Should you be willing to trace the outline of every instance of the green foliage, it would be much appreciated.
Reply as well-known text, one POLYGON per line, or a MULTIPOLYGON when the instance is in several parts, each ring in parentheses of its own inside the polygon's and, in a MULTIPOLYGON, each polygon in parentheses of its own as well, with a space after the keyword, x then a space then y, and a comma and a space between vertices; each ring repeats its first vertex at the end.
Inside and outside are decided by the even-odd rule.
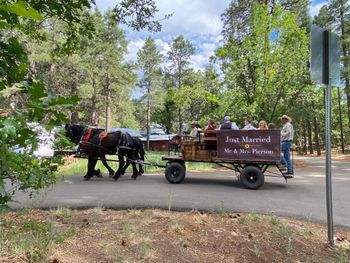
POLYGON ((276 117, 283 113, 290 112, 297 107, 298 97, 308 93, 304 77, 307 73, 308 43, 308 37, 305 30, 297 26, 295 17, 291 12, 284 10, 278 5, 274 6, 273 13, 267 12, 268 6, 261 4, 252 5, 250 12, 251 16, 245 22, 250 30, 249 34, 244 34, 236 38, 229 38, 226 44, 215 53, 221 63, 221 67, 225 75, 225 82, 228 89, 222 96, 219 112, 239 116, 241 122, 244 118, 263 119, 276 122, 276 117))
POLYGON ((154 121, 162 125, 165 129, 168 134, 172 133, 175 129, 174 125, 174 121, 177 115, 177 108, 175 102, 174 96, 175 90, 173 89, 168 89, 166 92, 163 107, 155 110, 153 117, 154 121))
MULTIPOLYGON (((131 65, 121 63, 126 50, 126 43, 122 31, 116 27, 115 14, 108 13, 104 19, 97 13, 93 19, 88 10, 94 1, 86 0, 79 1, 71 0, 60 1, 40 0, 18 1, 0 0, 0 11, 0 132, 0 208, 4 208, 17 190, 32 192, 51 185, 55 183, 57 179, 55 175, 58 165, 62 163, 60 158, 42 159, 37 159, 31 156, 37 145, 38 132, 34 131, 29 127, 34 121, 49 129, 56 125, 69 121, 68 114, 72 112, 74 118, 78 115, 78 79, 89 76, 81 65, 85 62, 80 59, 87 46, 92 49, 97 44, 98 49, 86 53, 103 56, 103 60, 99 60, 100 65, 90 64, 90 69, 100 66, 105 73, 99 80, 105 96, 112 90, 117 90, 118 98, 123 99, 130 96, 131 91, 125 92, 125 88, 133 85, 135 77, 131 72, 131 65), (95 35, 94 42, 87 42, 95 35), (119 72, 119 76, 113 76, 114 72, 119 72), (62 74, 54 74, 57 69, 62 74), (123 91, 125 95, 119 96, 123 91), (93 35, 95 28, 97 33, 93 35)), ((118 16, 119 20, 139 29, 152 24, 152 20, 156 10, 153 1, 129 1, 129 4, 116 9, 120 12, 118 16), (125 15, 137 15, 137 20, 124 20, 125 15)), ((129 109, 119 111, 124 116, 129 117, 133 111, 129 109)), ((67 143, 60 141, 55 146, 61 146, 67 143)), ((90 62, 97 60, 91 58, 84 57, 90 62)))
MULTIPOLYGON (((158 12, 158 10, 155 4, 155 1, 151 0, 124 0, 117 4, 113 11, 115 17, 118 22, 121 22, 134 29, 138 31, 144 28, 146 28, 150 31, 156 32, 161 30, 161 23, 157 20, 153 20, 154 15, 158 12), (128 19, 128 17, 132 17, 134 19, 128 19)), ((165 17, 167 20, 171 15, 167 14, 165 17)))
MULTIPOLYGON (((162 73, 160 65, 162 61, 162 56, 158 50, 155 43, 153 39, 149 37, 146 40, 142 48, 138 52, 138 57, 137 66, 141 71, 143 76, 139 82, 139 86, 145 90, 145 93, 141 99, 146 106, 146 126, 141 128, 146 128, 148 136, 150 133, 151 123, 154 110, 161 107, 163 96, 163 90, 161 90, 161 83, 162 73)), ((147 142, 147 148, 149 148, 149 139, 147 142)))

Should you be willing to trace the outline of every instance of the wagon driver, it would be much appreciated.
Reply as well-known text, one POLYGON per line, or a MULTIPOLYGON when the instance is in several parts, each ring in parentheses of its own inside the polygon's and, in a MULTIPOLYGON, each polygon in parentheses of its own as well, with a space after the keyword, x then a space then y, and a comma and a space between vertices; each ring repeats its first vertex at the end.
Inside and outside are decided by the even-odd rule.
POLYGON ((292 175, 293 175, 293 166, 292 161, 290 157, 290 150, 294 136, 294 129, 292 124, 291 123, 292 119, 288 116, 284 115, 280 118, 283 124, 283 127, 281 131, 282 151, 283 155, 281 161, 282 165, 288 166, 287 167, 287 174, 292 175))

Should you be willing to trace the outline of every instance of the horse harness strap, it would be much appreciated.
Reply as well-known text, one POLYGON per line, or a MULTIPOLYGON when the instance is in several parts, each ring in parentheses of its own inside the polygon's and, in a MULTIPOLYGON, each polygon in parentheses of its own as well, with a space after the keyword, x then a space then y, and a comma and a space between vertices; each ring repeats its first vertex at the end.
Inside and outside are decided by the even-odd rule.
POLYGON ((93 129, 91 128, 85 128, 82 135, 81 139, 80 139, 78 151, 81 149, 87 148, 86 147, 88 142, 89 142, 91 135, 93 129))
POLYGON ((102 146, 102 140, 108 137, 108 133, 104 132, 105 133, 101 133, 98 135, 99 141, 98 150, 100 156, 101 154, 101 149, 105 147, 102 146))
POLYGON ((93 146, 98 147, 99 154, 101 154, 101 149, 102 149, 108 152, 112 153, 114 152, 102 146, 102 140, 106 138, 107 138, 108 134, 106 133, 102 133, 98 134, 99 141, 99 145, 89 142, 90 138, 94 131, 97 131, 98 133, 98 129, 92 128, 85 128, 83 134, 79 143, 79 146, 78 151, 80 151, 80 149, 84 149, 85 148, 89 145, 93 146))
POLYGON ((132 146, 133 146, 133 141, 131 136, 127 133, 121 131, 120 139, 119 139, 117 148, 122 149, 134 150, 132 146))

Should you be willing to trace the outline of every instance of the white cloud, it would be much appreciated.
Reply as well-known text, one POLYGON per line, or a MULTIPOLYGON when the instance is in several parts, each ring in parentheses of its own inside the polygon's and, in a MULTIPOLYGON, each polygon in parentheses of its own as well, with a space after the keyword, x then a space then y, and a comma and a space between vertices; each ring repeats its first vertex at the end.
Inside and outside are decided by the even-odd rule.
MULTIPOLYGON (((220 16, 229 5, 230 0, 212 1, 214 0, 174 0, 170 1, 162 0, 156 0, 156 4, 159 11, 157 15, 160 18, 166 14, 173 13, 173 16, 168 20, 162 20, 162 31, 158 33, 151 33, 146 31, 136 32, 125 27, 126 34, 129 41, 128 49, 128 53, 125 58, 127 60, 137 60, 137 52, 142 46, 146 37, 150 36, 154 39, 161 54, 165 57, 170 49, 169 44, 176 36, 183 34, 186 39, 190 40, 196 49, 196 53, 191 60, 192 66, 196 69, 201 69, 209 63, 209 58, 219 44, 222 25, 220 16)), ((97 5, 103 12, 109 7, 113 7, 118 1, 112 0, 96 0, 97 5)))
MULTIPOLYGON (((228 6, 231 0, 222 0, 218 1, 210 0, 174 0, 170 1, 162 0, 156 0, 156 5, 159 10, 157 17, 160 18, 165 14, 174 13, 171 19, 162 21, 162 31, 157 33, 151 33, 145 30, 139 32, 133 31, 129 28, 125 28, 127 39, 129 40, 127 60, 137 60, 137 52, 142 46, 146 38, 150 36, 154 39, 161 54, 166 56, 170 48, 169 43, 178 35, 183 34, 186 39, 190 40, 193 45, 196 49, 196 53, 191 60, 192 66, 196 69, 203 69, 209 63, 209 59, 219 45, 222 38, 221 33, 222 28, 221 15, 228 6)), ((110 7, 112 7, 119 1, 115 0, 96 0, 97 6, 103 11, 110 7)), ((317 14, 319 10, 326 2, 325 0, 313 0, 310 9, 310 14, 313 16, 317 14)))
POLYGON ((181 33, 185 35, 192 35, 203 34, 205 35, 220 34, 221 30, 221 21, 220 16, 229 4, 230 0, 216 1, 209 0, 205 1, 201 0, 194 0, 190 1, 186 0, 180 0, 166 1, 157 1, 157 5, 159 9, 159 13, 162 14, 173 13, 173 16, 168 20, 163 22, 163 29, 164 33, 169 33, 173 35, 177 35, 181 33))
POLYGON ((138 40, 129 41, 128 46, 128 52, 126 56, 125 55, 125 60, 130 61, 136 61, 137 59, 137 52, 141 49, 144 44, 145 41, 141 39, 136 39, 138 40))
POLYGON ((310 13, 311 17, 313 17, 317 15, 318 15, 319 11, 323 5, 327 4, 327 2, 326 1, 322 1, 324 2, 314 3, 312 4, 310 9, 310 13))
POLYGON ((169 43, 164 41, 161 39, 155 39, 155 42, 157 46, 157 48, 163 56, 166 56, 168 51, 170 51, 170 47, 169 43))

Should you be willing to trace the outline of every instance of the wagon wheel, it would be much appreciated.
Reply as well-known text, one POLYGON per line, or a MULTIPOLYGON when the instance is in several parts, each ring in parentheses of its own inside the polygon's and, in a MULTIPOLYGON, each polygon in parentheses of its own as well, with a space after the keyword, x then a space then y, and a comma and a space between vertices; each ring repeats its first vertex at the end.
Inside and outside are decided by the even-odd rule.
POLYGON ((243 186, 249 189, 257 189, 261 187, 264 183, 264 175, 260 168, 255 166, 247 166, 241 171, 240 176, 240 180, 243 186))
POLYGON ((178 163, 180 162, 170 162, 172 163, 168 163, 165 170, 165 176, 168 181, 169 182, 173 184, 178 184, 182 182, 185 178, 185 173, 186 175, 184 164, 178 163))

